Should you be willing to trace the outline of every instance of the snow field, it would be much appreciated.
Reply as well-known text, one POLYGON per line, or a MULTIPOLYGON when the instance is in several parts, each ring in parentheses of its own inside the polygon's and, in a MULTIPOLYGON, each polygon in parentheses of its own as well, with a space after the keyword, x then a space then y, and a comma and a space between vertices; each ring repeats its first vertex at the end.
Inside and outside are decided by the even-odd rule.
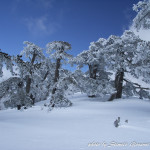
POLYGON ((0 149, 3 150, 104 150, 128 150, 150 150, 150 105, 149 101, 145 101, 134 98, 130 99, 124 99, 116 100, 112 102, 104 102, 99 98, 89 98, 84 94, 78 93, 74 95, 69 97, 73 103, 73 106, 68 108, 56 108, 49 112, 47 108, 42 105, 49 102, 39 102, 33 107, 26 110, 20 111, 15 109, 11 109, 0 111, 0 149), (121 119, 120 125, 117 129, 113 123, 119 116, 121 119), (128 123, 124 122, 128 119, 128 123))

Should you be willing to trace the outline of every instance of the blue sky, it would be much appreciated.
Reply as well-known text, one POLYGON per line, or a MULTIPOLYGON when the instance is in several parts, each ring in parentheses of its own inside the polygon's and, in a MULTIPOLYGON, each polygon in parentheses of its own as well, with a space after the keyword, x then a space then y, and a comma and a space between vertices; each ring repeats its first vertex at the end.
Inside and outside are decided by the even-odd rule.
POLYGON ((50 42, 60 40, 69 42, 72 46, 71 54, 76 55, 82 51, 88 49, 90 42, 98 40, 101 37, 106 38, 112 34, 117 35, 121 35, 125 29, 128 29, 132 21, 136 14, 132 10, 132 6, 138 2, 138 0, 0 0, 0 49, 11 55, 16 55, 20 53, 24 46, 22 41, 29 41, 34 43, 44 48, 47 43, 50 42))

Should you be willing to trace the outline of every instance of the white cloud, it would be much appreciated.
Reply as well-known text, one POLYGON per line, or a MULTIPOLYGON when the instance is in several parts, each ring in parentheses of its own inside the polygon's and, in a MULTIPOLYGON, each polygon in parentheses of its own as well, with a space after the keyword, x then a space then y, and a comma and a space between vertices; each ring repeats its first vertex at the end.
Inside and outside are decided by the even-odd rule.
POLYGON ((37 18, 32 18, 32 17, 24 19, 24 22, 28 29, 30 33, 34 36, 45 36, 53 34, 54 32, 58 30, 59 27, 60 29, 60 25, 57 23, 53 21, 50 21, 48 17, 44 16, 37 18))
POLYGON ((60 28, 60 23, 61 21, 59 17, 61 15, 61 12, 58 12, 57 15, 58 17, 54 18, 50 13, 54 6, 54 0, 14 0, 12 8, 14 15, 16 15, 19 21, 24 24, 24 27, 30 32, 28 33, 34 37, 38 37, 51 35, 55 32, 60 28), (29 10, 32 9, 31 12, 35 12, 33 14, 28 12, 27 10, 31 11, 29 10), (23 6, 23 11, 22 9, 23 6))

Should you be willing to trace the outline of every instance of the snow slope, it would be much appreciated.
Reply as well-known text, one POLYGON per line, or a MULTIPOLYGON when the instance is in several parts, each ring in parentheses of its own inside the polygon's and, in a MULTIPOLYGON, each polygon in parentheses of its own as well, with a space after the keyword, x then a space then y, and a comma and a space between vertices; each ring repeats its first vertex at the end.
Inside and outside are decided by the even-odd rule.
POLYGON ((44 102, 37 103, 34 107, 21 111, 15 109, 11 109, 0 111, 0 150, 150 150, 150 102, 141 100, 134 98, 125 100, 125 99, 118 100, 111 102, 104 102, 98 98, 88 98, 83 94, 79 93, 69 97, 73 103, 73 106, 69 108, 63 108, 53 109, 52 111, 48 112, 46 107, 42 107, 44 102), (122 119, 120 125, 117 129, 113 123, 118 116, 122 119), (128 119, 128 123, 124 123, 126 119, 128 119))

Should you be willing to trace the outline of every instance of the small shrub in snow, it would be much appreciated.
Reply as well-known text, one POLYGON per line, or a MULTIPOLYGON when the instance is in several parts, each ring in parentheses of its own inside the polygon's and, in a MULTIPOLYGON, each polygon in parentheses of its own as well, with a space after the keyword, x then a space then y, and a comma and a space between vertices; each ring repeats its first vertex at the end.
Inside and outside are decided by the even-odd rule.
POLYGON ((120 119, 120 117, 117 117, 119 118, 114 121, 114 125, 116 128, 119 127, 120 119))
POLYGON ((72 105, 71 101, 66 98, 62 93, 61 90, 57 90, 55 93, 55 94, 52 95, 52 97, 53 101, 50 101, 50 107, 68 107, 72 105))

